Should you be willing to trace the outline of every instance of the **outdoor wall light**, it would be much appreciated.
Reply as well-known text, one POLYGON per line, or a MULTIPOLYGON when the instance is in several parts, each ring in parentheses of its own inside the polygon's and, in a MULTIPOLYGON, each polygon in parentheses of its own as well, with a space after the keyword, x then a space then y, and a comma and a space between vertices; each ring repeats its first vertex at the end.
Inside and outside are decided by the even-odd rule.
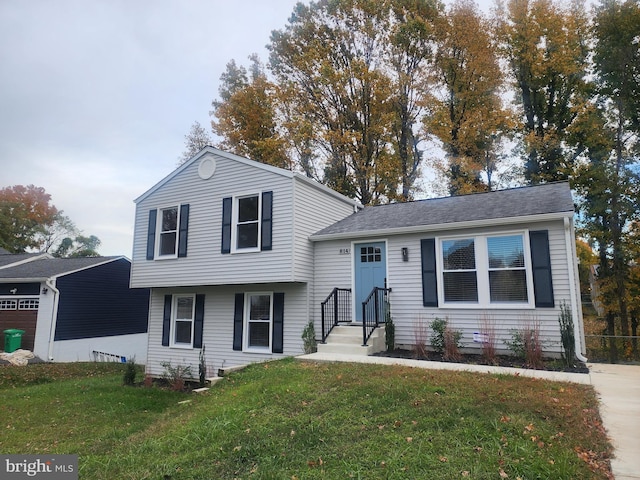
POLYGON ((402 255, 402 258, 404 262, 408 262, 409 258, 408 249, 407 247, 402 247, 401 251, 402 255))
POLYGON ((47 294, 48 290, 48 288, 44 287, 43 287, 41 291, 42 294, 47 294))

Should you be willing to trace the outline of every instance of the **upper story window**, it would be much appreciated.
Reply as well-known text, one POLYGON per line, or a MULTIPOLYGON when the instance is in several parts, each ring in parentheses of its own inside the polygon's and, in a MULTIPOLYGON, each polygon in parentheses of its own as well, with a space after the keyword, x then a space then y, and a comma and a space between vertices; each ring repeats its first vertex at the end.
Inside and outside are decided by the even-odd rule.
POLYGON ((255 250, 259 248, 260 228, 260 207, 261 203, 259 194, 249 196, 236 198, 236 207, 237 216, 234 217, 235 223, 233 230, 235 234, 234 250, 250 249, 255 250))
POLYGON ((224 198, 222 204, 222 235, 221 254, 236 253, 256 252, 272 249, 272 215, 273 191, 224 198))
POLYGON ((156 258, 164 259, 169 258, 186 257, 187 253, 187 244, 189 217, 189 204, 182 204, 158 209, 153 209, 149 211, 149 217, 147 233, 147 241, 146 256, 147 260, 152 260, 156 258))
POLYGON ((160 215, 159 230, 158 235, 159 239, 158 246, 158 256, 176 256, 177 252, 177 243, 179 212, 178 206, 166 208, 159 210, 160 215))
POLYGON ((531 297, 529 290, 532 286, 530 264, 525 251, 524 234, 516 234, 489 236, 483 235, 465 238, 441 239, 440 274, 442 289, 441 296, 443 305, 452 304, 460 305, 467 304, 477 305, 516 304, 528 304, 531 297))

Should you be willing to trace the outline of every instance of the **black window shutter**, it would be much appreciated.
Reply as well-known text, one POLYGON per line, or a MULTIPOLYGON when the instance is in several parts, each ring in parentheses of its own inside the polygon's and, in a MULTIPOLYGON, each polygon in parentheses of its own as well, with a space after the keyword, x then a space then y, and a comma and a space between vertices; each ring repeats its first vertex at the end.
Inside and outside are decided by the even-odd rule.
POLYGON ((202 348, 203 334, 204 308, 205 298, 205 294, 197 294, 196 297, 195 307, 194 330, 194 337, 193 348, 202 348))
POLYGON ((172 296, 173 295, 165 295, 164 298, 163 323, 162 338, 162 346, 169 346, 169 340, 171 325, 172 296))
POLYGON ((244 293, 235 293, 234 319, 233 340, 233 350, 242 350, 243 325, 244 293))
POLYGON ((421 242, 422 279, 423 303, 424 307, 438 307, 437 284, 436 253, 435 248, 435 239, 423 239, 421 242))
POLYGON ((188 235, 189 213, 189 204, 184 204, 180 206, 180 220, 178 242, 178 257, 187 257, 187 239, 188 235))
POLYGON ((535 307, 554 308, 554 296, 552 282, 552 275, 548 236, 548 230, 541 230, 539 231, 530 231, 529 233, 533 276, 535 303, 535 307))
POLYGON ((146 260, 154 260, 155 247, 156 225, 157 211, 158 210, 154 209, 149 211, 148 232, 147 239, 146 260))
POLYGON ((284 293, 274 293, 273 317, 273 326, 272 349, 272 353, 283 353, 283 330, 284 308, 284 293))
POLYGON ((222 225, 222 234, 221 253, 226 254, 230 253, 231 247, 231 239, 232 217, 232 197, 223 198, 222 225))
POLYGON ((261 250, 272 250, 272 209, 273 191, 262 192, 262 208, 261 231, 261 250))

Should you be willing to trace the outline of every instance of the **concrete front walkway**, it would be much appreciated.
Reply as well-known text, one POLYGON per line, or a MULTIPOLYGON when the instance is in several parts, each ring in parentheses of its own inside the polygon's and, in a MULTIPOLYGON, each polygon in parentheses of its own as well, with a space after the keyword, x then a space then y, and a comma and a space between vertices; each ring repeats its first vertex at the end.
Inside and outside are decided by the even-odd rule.
POLYGON ((603 422, 614 448, 615 458, 611 460, 612 470, 616 480, 623 480, 640 479, 640 366, 634 365, 606 364, 589 364, 591 382, 600 397, 600 412, 603 422))
POLYGON ((611 461, 612 470, 616 480, 640 480, 640 366, 601 364, 589 364, 590 374, 568 373, 463 364, 445 363, 386 357, 315 353, 297 357, 304 360, 383 364, 381 365, 404 365, 418 368, 468 371, 480 373, 513 374, 529 377, 593 385, 600 399, 600 412, 606 429, 614 449, 615 458, 611 461))

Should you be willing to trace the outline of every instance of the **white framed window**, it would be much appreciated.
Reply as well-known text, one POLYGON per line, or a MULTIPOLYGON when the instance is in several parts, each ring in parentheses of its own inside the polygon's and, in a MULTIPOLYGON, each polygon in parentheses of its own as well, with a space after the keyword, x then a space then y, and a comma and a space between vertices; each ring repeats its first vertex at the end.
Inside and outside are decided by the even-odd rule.
POLYGON ((184 295, 180 294, 173 296, 172 307, 170 342, 171 347, 189 348, 193 347, 194 324, 195 310, 195 294, 184 295))
POLYGON ((487 237, 489 288, 490 292, 490 302, 513 302, 528 303, 527 276, 523 235, 512 235, 491 237, 487 237))
POLYGON ((179 206, 173 206, 164 208, 158 210, 159 220, 157 223, 157 231, 156 236, 157 238, 156 257, 174 258, 177 256, 178 238, 178 231, 180 210, 179 206))
POLYGON ((260 250, 261 227, 261 194, 257 193, 256 194, 234 197, 232 228, 232 252, 254 252, 260 250))
POLYGON ((476 264, 475 238, 462 238, 460 239, 451 239, 442 241, 442 271, 444 291, 444 302, 478 302, 478 292, 476 264))
POLYGON ((39 306, 39 299, 35 298, 37 299, 20 299, 18 303, 18 309, 21 310, 37 310, 39 306))
POLYGON ((17 308, 17 300, 15 299, 0 299, 0 310, 16 310, 17 308))
POLYGON ((516 305, 520 307, 532 307, 533 280, 526 232, 510 232, 497 235, 480 235, 439 239, 438 268, 441 288, 439 288, 440 305, 447 307, 511 307, 516 305))
POLYGON ((272 345, 273 295, 271 292, 258 292, 245 294, 245 310, 244 314, 245 324, 244 333, 245 331, 244 346, 245 350, 251 351, 251 350, 271 352, 272 345))

